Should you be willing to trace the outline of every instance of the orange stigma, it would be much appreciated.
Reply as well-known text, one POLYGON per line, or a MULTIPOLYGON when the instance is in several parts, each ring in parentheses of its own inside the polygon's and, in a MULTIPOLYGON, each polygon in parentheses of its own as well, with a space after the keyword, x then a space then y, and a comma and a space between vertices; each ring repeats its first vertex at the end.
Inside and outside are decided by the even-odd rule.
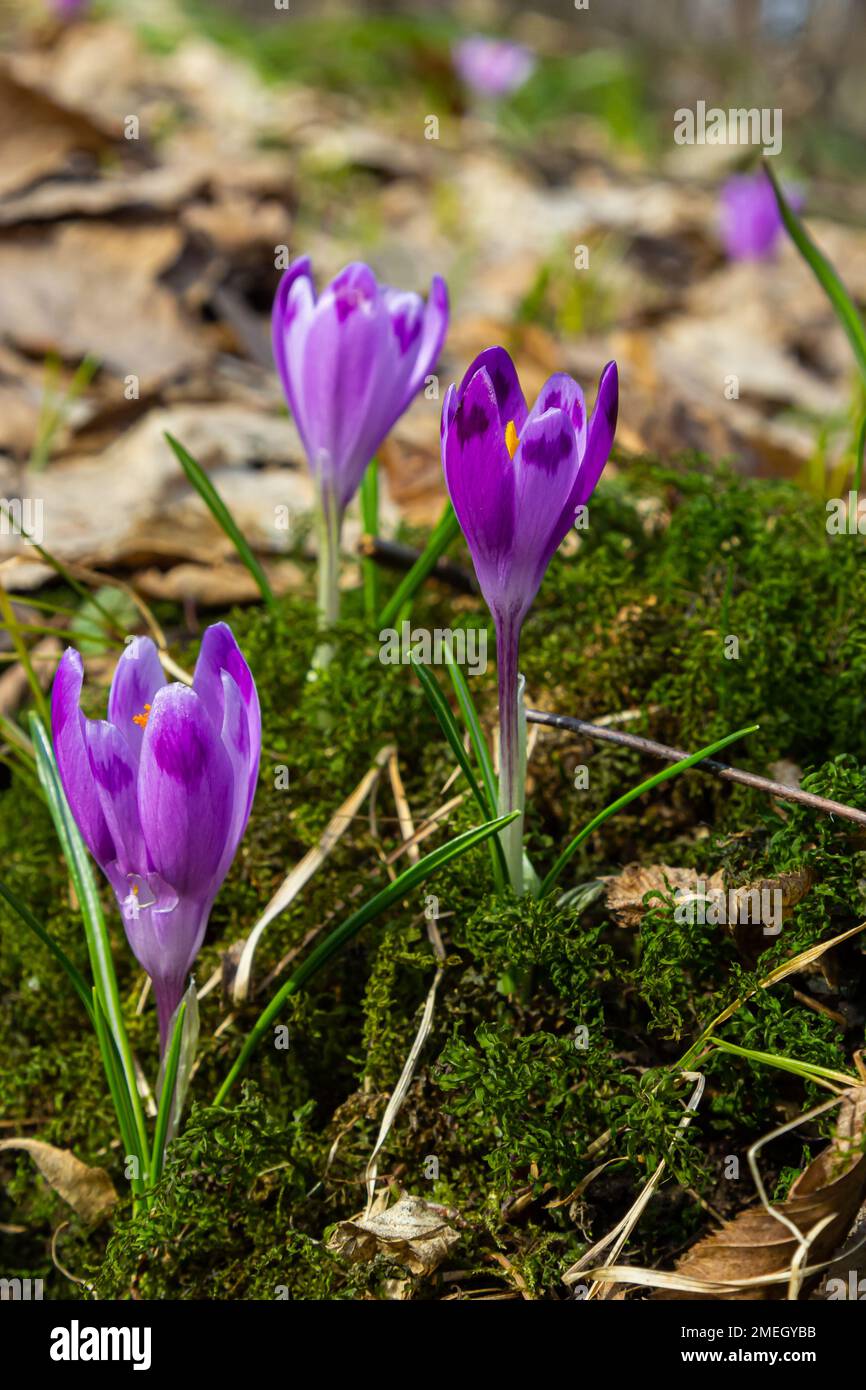
POLYGON ((505 441, 509 454, 510 458, 514 458, 519 442, 517 429, 513 420, 509 420, 505 432, 505 441))
POLYGON ((133 716, 133 722, 145 729, 146 727, 151 709, 151 704, 146 703, 143 708, 144 712, 140 714, 133 716))

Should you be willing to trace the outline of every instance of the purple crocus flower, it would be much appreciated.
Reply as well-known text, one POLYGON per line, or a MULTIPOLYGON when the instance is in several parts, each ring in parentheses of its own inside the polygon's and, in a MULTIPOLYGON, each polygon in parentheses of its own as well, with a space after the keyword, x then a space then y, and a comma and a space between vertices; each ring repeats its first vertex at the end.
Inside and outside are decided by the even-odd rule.
MULTIPOLYGON (((458 387, 450 386, 442 407, 442 459, 448 491, 471 554, 478 581, 496 625, 500 723, 500 812, 521 809, 519 718, 517 699, 520 632, 551 558, 575 520, 576 508, 587 502, 603 470, 613 442, 618 406, 617 364, 610 362, 602 373, 595 407, 588 419, 581 386, 563 372, 546 381, 531 411, 527 407, 513 362, 503 347, 493 347, 477 356, 458 387)), ((513 884, 519 892, 522 879, 521 822, 518 818, 502 833, 513 884)))
POLYGON ((52 732, 59 773, 70 808, 85 842, 116 893, 130 947, 154 985, 162 1051, 167 1045, 170 1020, 184 993, 188 973, 202 943, 212 904, 232 862, 248 820, 256 785, 261 744, 260 710, 254 679, 228 625, 220 623, 206 629, 191 688, 179 683, 167 684, 152 640, 138 636, 128 644, 116 668, 109 695, 107 720, 89 720, 79 708, 84 669, 79 652, 68 647, 59 665, 52 691, 52 732))
POLYGON ((453 54, 455 67, 462 80, 481 97, 498 98, 511 93, 523 85, 535 69, 535 59, 531 51, 522 45, 481 35, 474 35, 456 43, 453 54))
MULTIPOLYGON (((720 233, 728 257, 732 260, 759 260, 771 257, 784 228, 772 184, 762 169, 753 174, 733 175, 721 188, 720 233)), ((802 192, 797 189, 786 189, 788 200, 798 211, 803 202, 802 192)))
POLYGON ((72 19, 81 14, 88 8, 89 0, 49 0, 50 6, 58 17, 65 20, 72 19))
POLYGON ((320 615, 326 624, 337 618, 337 556, 342 518, 376 450, 420 389, 435 364, 447 331, 449 311, 446 285, 438 275, 433 278, 427 304, 418 295, 379 284, 369 265, 358 262, 347 265, 316 299, 309 258, 303 256, 284 273, 275 296, 272 319, 274 357, 288 404, 294 417, 320 494, 320 615))

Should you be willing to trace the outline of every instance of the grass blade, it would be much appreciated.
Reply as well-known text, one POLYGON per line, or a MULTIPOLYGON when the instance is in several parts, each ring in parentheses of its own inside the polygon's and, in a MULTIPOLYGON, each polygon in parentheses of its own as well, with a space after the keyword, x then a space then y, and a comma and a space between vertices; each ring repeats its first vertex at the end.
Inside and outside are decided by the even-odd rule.
POLYGON ((825 292, 852 346, 862 378, 866 383, 866 329, 855 305, 833 266, 813 242, 796 213, 792 209, 769 162, 765 161, 764 166, 773 188, 783 223, 792 240, 825 292))
MULTIPOLYGON (((497 814, 497 801, 495 793, 491 798, 486 790, 479 784, 465 750, 462 737, 451 710, 436 680, 427 668, 412 658, 412 662, 423 689, 450 746, 455 755, 483 815, 490 820, 497 814)), ((507 881, 507 868, 500 840, 496 838, 489 843, 497 892, 502 892, 507 881)))
POLYGON ((144 1171, 149 1150, 143 1112, 137 1086, 131 1050, 123 1019, 108 934, 88 854, 63 792, 52 747, 41 720, 31 713, 30 724, 38 772, 81 910, 94 984, 114 1042, 117 1048, 139 1145, 144 1171))
POLYGON ((154 1141, 151 1159, 151 1181, 154 1185, 161 1175, 170 1121, 173 1109, 173 1102, 177 1078, 186 1009, 186 1001, 182 1000, 177 1010, 169 1048, 164 1064, 164 1075, 154 1133, 154 1141))
MULTIPOLYGON (((363 478, 360 491, 360 502, 363 532, 366 536, 374 537, 378 534, 379 524, 379 496, 378 463, 375 458, 370 461, 363 478)), ((365 619, 372 626, 375 620, 379 605, 379 572, 376 564, 370 557, 363 557, 361 563, 363 580, 365 619)))
POLYGON ((273 608, 276 603, 275 596, 263 569, 205 470, 171 434, 166 432, 165 437, 178 460, 189 482, 199 494, 224 532, 232 542, 241 560, 254 579, 266 604, 273 608))
POLYGON ((136 1166, 130 1181, 136 1208, 140 1199, 144 1196, 147 1165, 147 1152, 142 1151, 136 1125, 129 1102, 129 1097, 119 1056, 95 986, 92 992, 92 1018, 99 1045, 106 1077, 113 1103, 126 1159, 133 1158, 136 1166))
POLYGON ((498 807, 498 786, 488 748, 468 685, 459 664, 455 662, 449 651, 446 655, 446 662, 453 686, 470 738, 481 778, 485 788, 490 807, 490 815, 495 814, 498 807))
POLYGON ((445 864, 497 833, 515 817, 515 812, 464 832, 411 866, 348 918, 315 948, 268 1004, 254 1025, 215 1099, 215 1104, 221 1104, 258 1044, 279 1014, 288 998, 294 994, 349 940, 366 924, 401 898, 445 864))
POLYGON ((451 542, 461 531, 450 500, 433 531, 424 550, 401 581, 379 616, 379 629, 393 626, 396 619, 405 605, 410 605, 415 595, 451 542))
POLYGON ((856 444, 856 453, 854 479, 854 491, 859 495, 861 487, 864 463, 864 454, 866 454, 866 416, 865 414, 860 427, 856 444))
POLYGON ((27 646, 21 635, 22 627, 17 618, 4 588, 0 584, 0 614, 7 629, 18 661, 22 668, 33 695, 36 707, 43 719, 47 718, 48 711, 47 704, 42 686, 34 669, 27 646))
POLYGON ((61 947, 41 924, 27 906, 4 882, 0 879, 0 895, 20 918, 49 950, 64 970, 84 1006, 92 1024, 94 1020, 91 999, 91 989, 80 972, 61 947))
POLYGON ((736 740, 759 729, 757 724, 736 731, 669 766, 624 794, 600 812, 579 832, 562 853, 541 884, 539 896, 544 897, 560 876, 564 868, 579 846, 590 834, 610 817, 647 791, 710 757, 736 740))
POLYGON ((756 1063, 774 1067, 807 1079, 814 1078, 826 1079, 844 1087, 856 1086, 861 1083, 856 1075, 852 1075, 780 1055, 744 1048, 719 1038, 713 1038, 711 1044, 717 1050, 747 1059, 756 1063))

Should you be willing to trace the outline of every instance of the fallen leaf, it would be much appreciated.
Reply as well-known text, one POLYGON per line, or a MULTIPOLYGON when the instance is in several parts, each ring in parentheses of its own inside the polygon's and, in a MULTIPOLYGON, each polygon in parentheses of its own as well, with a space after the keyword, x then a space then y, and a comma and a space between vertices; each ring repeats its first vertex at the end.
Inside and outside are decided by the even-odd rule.
MULTIPOLYGON (((651 1297, 662 1300, 686 1300, 700 1297, 728 1301, 746 1299, 779 1300, 787 1295, 787 1279, 771 1284, 749 1284, 745 1281, 788 1273, 800 1245, 789 1228, 762 1205, 748 1209, 699 1242, 678 1261, 674 1274, 709 1286, 701 1293, 660 1287, 651 1297), (719 1291, 719 1283, 734 1287, 719 1291)), ((785 1201, 776 1207, 805 1237, 822 1219, 831 1218, 810 1245, 805 1265, 816 1266, 832 1256, 850 1229, 866 1193, 866 1153, 862 1150, 866 1119, 866 1087, 855 1087, 844 1093, 834 1139, 795 1180, 785 1201)))
POLYGON ((109 149, 112 143, 110 136, 82 114, 68 110, 45 94, 31 89, 5 66, 0 68, 0 198, 32 184, 46 175, 62 173, 73 154, 85 154, 92 157, 109 149))
MULTIPOLYGON (((623 927, 637 927, 645 914, 644 897, 648 892, 656 892, 667 896, 680 890, 685 893, 695 893, 698 876, 695 870, 661 865, 644 866, 635 863, 629 865, 619 874, 602 880, 606 885, 606 905, 623 927)), ((705 881, 706 891, 710 893, 723 890, 723 876, 720 870, 705 881)))
POLYGON ((47 1182, 73 1209, 88 1225, 95 1224, 107 1216, 117 1200, 117 1194, 108 1174, 101 1168, 89 1167, 71 1153, 38 1140, 18 1137, 0 1141, 0 1150, 22 1150, 28 1153, 47 1182))
POLYGON ((353 1262, 367 1262, 380 1253, 407 1267, 414 1274, 429 1275, 443 1260, 460 1235, 445 1220, 443 1208, 431 1205, 419 1197, 404 1193, 394 1205, 384 1210, 382 1205, 388 1196, 387 1192, 378 1199, 369 1216, 340 1222, 332 1233, 328 1243, 330 1248, 344 1255, 353 1262))
MULTIPOLYGON (((152 568, 136 573, 133 578, 136 589, 148 599, 179 601, 191 600, 206 607, 225 607, 237 603, 257 602, 261 595, 257 584, 246 568, 239 563, 226 562, 203 565, 188 563, 179 564, 166 571, 152 568)), ((275 566, 265 568, 275 594, 280 594, 301 589, 307 578, 299 566, 287 561, 275 566)))
POLYGON ((65 224, 47 231, 6 233, 0 242, 0 274, 4 282, 0 332, 23 352, 40 358, 54 350, 66 361, 80 361, 87 353, 97 357, 105 370, 119 376, 134 374, 143 391, 197 365, 207 354, 203 338, 182 310, 175 295, 158 279, 178 258, 184 245, 184 235, 175 225, 116 225, 110 222, 95 221, 65 224))

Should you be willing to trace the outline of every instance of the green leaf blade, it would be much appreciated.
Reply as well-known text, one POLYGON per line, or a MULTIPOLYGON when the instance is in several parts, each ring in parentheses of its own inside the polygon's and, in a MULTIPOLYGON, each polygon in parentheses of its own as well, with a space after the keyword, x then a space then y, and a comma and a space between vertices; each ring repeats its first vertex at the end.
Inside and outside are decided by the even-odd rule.
POLYGON ((198 462, 170 433, 166 432, 165 436, 188 480, 198 493, 224 532, 232 542, 241 560, 254 579, 266 604, 270 607, 276 606, 276 598, 263 569, 220 495, 206 472, 198 462))

